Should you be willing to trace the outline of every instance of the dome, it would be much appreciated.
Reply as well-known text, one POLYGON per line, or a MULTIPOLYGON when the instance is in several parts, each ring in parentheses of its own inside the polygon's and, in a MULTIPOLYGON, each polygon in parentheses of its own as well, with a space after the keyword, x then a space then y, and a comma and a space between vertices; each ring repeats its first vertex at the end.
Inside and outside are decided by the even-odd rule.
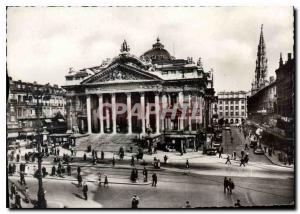
POLYGON ((157 37, 157 42, 154 44, 153 45, 152 49, 148 50, 140 57, 143 58, 154 60, 169 60, 174 59, 166 49, 164 49, 164 45, 160 43, 160 39, 158 38, 157 37))

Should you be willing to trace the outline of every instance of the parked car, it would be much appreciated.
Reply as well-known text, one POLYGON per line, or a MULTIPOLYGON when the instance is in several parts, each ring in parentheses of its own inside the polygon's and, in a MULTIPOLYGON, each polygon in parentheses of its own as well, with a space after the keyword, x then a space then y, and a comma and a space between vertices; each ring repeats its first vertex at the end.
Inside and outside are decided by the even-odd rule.
POLYGON ((261 147, 257 147, 259 148, 254 149, 254 154, 264 154, 264 152, 262 148, 261 147))
POLYGON ((210 149, 206 149, 206 154, 209 155, 216 155, 217 151, 215 148, 208 148, 210 149))

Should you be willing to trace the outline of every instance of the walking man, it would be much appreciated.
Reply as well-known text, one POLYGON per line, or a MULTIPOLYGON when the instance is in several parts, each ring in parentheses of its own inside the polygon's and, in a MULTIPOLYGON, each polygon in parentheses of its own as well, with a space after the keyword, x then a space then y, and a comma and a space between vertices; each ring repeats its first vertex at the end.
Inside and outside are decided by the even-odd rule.
POLYGON ((232 190, 234 189, 234 184, 232 180, 231 179, 230 177, 228 181, 229 193, 232 194, 232 190))
POLYGON ((108 180, 107 176, 105 176, 104 183, 104 187, 108 187, 108 180))
POLYGON ((88 193, 88 187, 85 181, 83 187, 83 188, 82 192, 83 190, 83 194, 86 201, 88 198, 87 191, 88 193))
POLYGON ((190 167, 188 159, 186 161, 186 168, 189 169, 190 167))
POLYGON ((164 159, 164 164, 166 164, 168 159, 168 158, 165 154, 164 159))
POLYGON ((23 184, 26 185, 25 177, 23 172, 20 172, 20 182, 22 186, 23 184))
POLYGON ((156 173, 153 173, 152 178, 152 186, 156 187, 157 183, 157 177, 156 173))
POLYGON ((229 184, 227 177, 225 177, 224 180, 224 192, 225 194, 227 189, 228 191, 228 182, 229 184))
POLYGON ((81 171, 81 169, 79 165, 77 168, 77 174, 80 175, 81 171))
POLYGON ((148 172, 146 168, 144 167, 143 171, 144 181, 145 182, 147 182, 148 172))
POLYGON ((69 176, 71 176, 71 167, 68 163, 67 168, 68 177, 69 176))
POLYGON ((132 199, 132 208, 138 208, 139 201, 139 197, 136 195, 134 195, 132 199))
POLYGON ((78 187, 82 186, 82 176, 79 174, 77 177, 78 183, 78 187))
POLYGON ((226 165, 227 163, 231 164, 229 155, 228 154, 227 159, 225 163, 226 165))
POLYGON ((131 162, 131 166, 134 166, 135 165, 134 160, 134 156, 132 154, 131 162))
POLYGON ((16 187, 14 183, 10 186, 12 187, 10 189, 11 193, 10 198, 13 199, 13 197, 16 193, 16 187))
POLYGON ((115 159, 113 155, 112 161, 112 165, 114 168, 115 164, 115 159))

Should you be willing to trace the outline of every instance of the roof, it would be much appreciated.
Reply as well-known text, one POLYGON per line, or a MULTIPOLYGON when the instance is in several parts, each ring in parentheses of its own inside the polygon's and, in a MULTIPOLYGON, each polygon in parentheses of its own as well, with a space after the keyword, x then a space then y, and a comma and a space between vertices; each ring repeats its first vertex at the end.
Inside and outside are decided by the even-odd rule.
POLYGON ((141 57, 144 57, 153 60, 168 60, 175 59, 175 58, 171 56, 169 52, 165 49, 164 50, 164 45, 161 43, 160 42, 159 38, 157 38, 157 42, 154 44, 153 45, 152 49, 149 50, 144 53, 141 57))

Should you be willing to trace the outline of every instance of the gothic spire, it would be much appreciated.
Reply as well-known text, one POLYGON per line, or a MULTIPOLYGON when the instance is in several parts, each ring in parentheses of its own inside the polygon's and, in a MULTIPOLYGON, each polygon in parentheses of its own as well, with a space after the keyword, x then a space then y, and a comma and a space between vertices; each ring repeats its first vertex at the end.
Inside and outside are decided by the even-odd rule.
POLYGON ((257 53, 256 65, 255 74, 255 84, 257 87, 258 88, 263 85, 266 79, 267 75, 267 62, 266 53, 265 48, 266 50, 264 39, 263 29, 263 25, 261 25, 261 29, 259 41, 257 53))
POLYGON ((279 66, 280 68, 283 64, 282 53, 280 53, 280 57, 279 66))

